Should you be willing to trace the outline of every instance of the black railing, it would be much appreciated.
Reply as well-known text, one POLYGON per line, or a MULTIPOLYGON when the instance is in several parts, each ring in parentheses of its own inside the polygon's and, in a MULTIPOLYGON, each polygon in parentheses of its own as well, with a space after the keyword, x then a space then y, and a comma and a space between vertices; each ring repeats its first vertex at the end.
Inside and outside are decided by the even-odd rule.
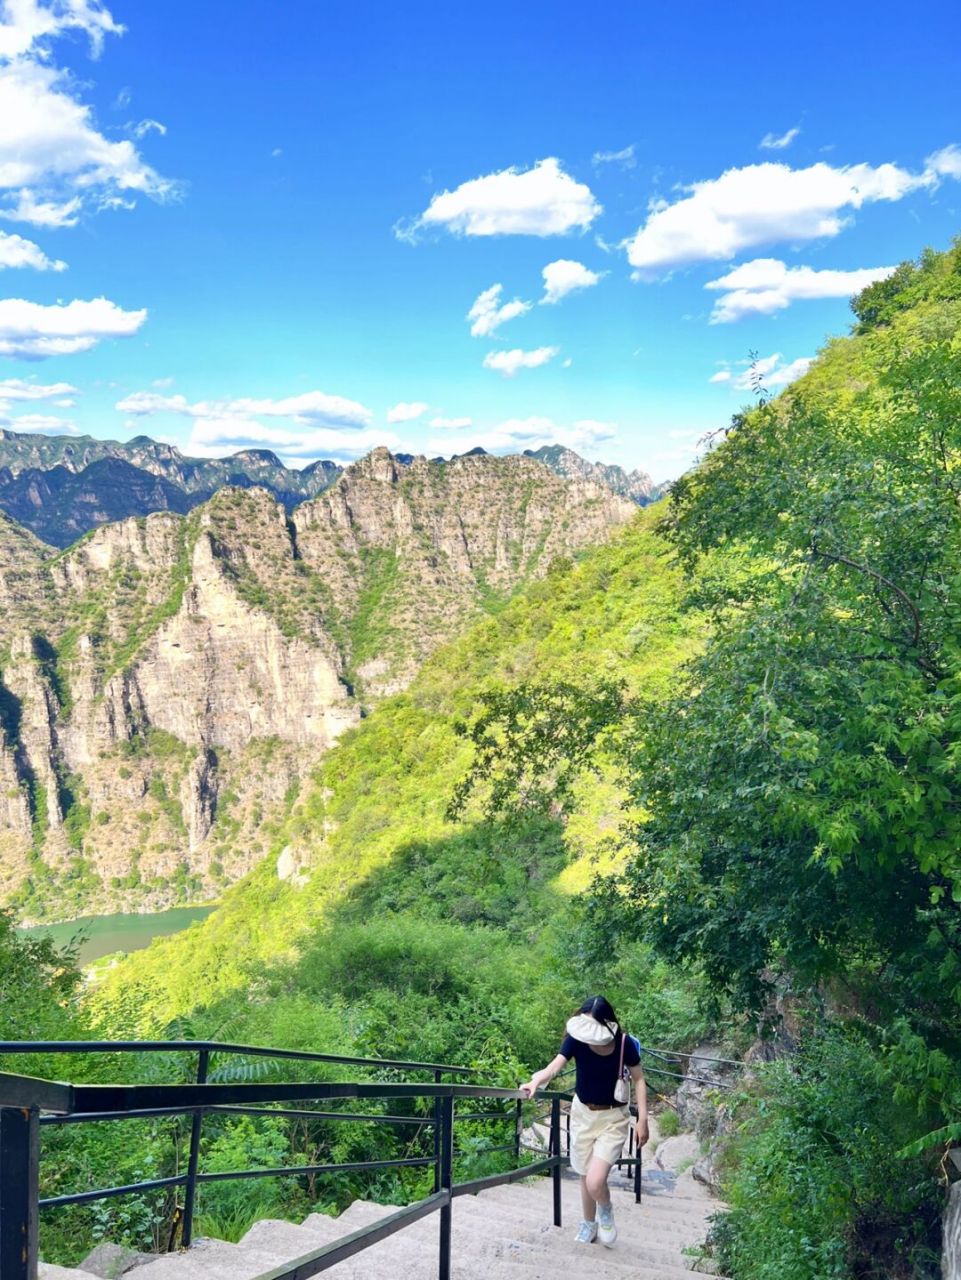
POLYGON ((537 1094, 550 1104, 547 1157, 520 1166, 523 1143, 518 1118, 523 1098, 519 1091, 487 1085, 443 1082, 442 1075, 471 1076, 472 1069, 446 1064, 367 1059, 198 1041, 152 1042, 0 1042, 1 1053, 197 1052, 196 1084, 70 1084, 0 1073, 0 1276, 5 1280, 37 1280, 39 1211, 159 1189, 182 1188, 184 1195, 180 1242, 184 1248, 191 1242, 197 1189, 204 1184, 238 1179, 337 1174, 384 1169, 434 1167, 434 1193, 370 1226, 271 1271, 260 1280, 306 1280, 435 1211, 439 1213, 439 1278, 449 1280, 452 1201, 459 1196, 547 1172, 553 1177, 554 1224, 561 1225, 560 1177, 567 1158, 562 1149, 561 1102, 566 1093, 537 1094), (392 1125, 413 1125, 433 1128, 433 1154, 399 1159, 287 1166, 271 1169, 204 1172, 200 1167, 202 1127, 205 1114, 307 1116, 327 1120, 364 1120, 392 1125), (191 1132, 186 1171, 170 1177, 40 1198, 40 1132, 42 1127, 163 1116, 190 1116, 191 1132), (216 1052, 431 1073, 433 1082, 354 1081, 350 1082, 212 1083, 207 1080, 210 1058, 216 1052), (499 1149, 514 1151, 517 1168, 454 1185, 454 1124, 457 1099, 514 1102, 512 1110, 469 1112, 471 1120, 514 1121, 513 1140, 499 1149), (336 1100, 432 1100, 431 1115, 410 1116, 304 1109, 280 1105, 336 1100))

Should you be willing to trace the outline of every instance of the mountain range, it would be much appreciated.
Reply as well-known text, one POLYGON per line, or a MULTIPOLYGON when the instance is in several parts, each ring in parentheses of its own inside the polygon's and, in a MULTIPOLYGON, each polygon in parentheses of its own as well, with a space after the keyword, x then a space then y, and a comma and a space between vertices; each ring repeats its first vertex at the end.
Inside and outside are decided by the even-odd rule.
MULTIPOLYGON (((184 514, 210 499, 221 487, 263 487, 289 510, 327 490, 343 473, 344 467, 330 460, 318 460, 301 469, 289 468, 270 450, 249 449, 218 460, 185 457, 176 447, 139 435, 125 442, 96 439, 90 436, 46 436, 0 428, 0 509, 48 544, 64 549, 89 530, 115 520, 162 511, 184 514)), ((663 491, 642 471, 626 472, 618 466, 591 463, 562 446, 549 446, 525 453, 565 478, 592 480, 643 506, 663 491)), ((412 464, 413 455, 397 454, 400 463, 412 464)), ((441 466, 444 458, 431 460, 441 466)))
POLYGON ((170 480, 116 457, 62 460, 43 473, 53 500, 98 467, 107 479, 134 469, 168 509, 101 525, 59 554, 11 517, 0 516, 0 893, 28 918, 164 905, 214 894, 255 865, 308 771, 379 700, 406 687, 429 655, 481 613, 495 611, 524 583, 544 576, 633 519, 638 505, 591 478, 564 478, 533 457, 470 454, 445 462, 398 458, 379 448, 341 472, 325 491, 290 510, 263 487, 224 487, 182 515, 188 499, 170 480))

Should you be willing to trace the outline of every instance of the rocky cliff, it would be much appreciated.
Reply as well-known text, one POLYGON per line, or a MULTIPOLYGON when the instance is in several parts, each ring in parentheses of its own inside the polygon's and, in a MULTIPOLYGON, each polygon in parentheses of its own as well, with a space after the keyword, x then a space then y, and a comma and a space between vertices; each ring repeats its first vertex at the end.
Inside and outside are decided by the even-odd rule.
POLYGON ((69 916, 85 909, 168 905, 188 897, 209 896, 248 870, 262 854, 307 769, 376 698, 405 686, 427 654, 482 609, 631 518, 637 508, 591 480, 564 480, 531 458, 472 456, 441 465, 418 458, 403 463, 381 448, 347 470, 327 492, 299 506, 292 516, 264 489, 224 489, 185 517, 165 512, 105 525, 57 556, 10 520, 0 519, 0 891, 30 916, 69 916))
POLYGON ((558 445, 548 445, 535 451, 527 450, 524 455, 542 462, 564 478, 572 479, 591 480, 608 488, 613 492, 643 506, 657 499, 665 489, 665 485, 655 485, 649 474, 638 469, 628 472, 617 465, 590 462, 572 450, 558 445))

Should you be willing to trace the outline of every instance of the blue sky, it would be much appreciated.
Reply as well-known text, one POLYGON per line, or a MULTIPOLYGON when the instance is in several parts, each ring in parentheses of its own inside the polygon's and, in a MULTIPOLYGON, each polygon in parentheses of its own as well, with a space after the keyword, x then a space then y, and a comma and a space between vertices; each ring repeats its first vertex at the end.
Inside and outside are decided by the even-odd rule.
POLYGON ((749 395, 738 383, 750 350, 767 360, 769 386, 783 385, 849 317, 847 295, 877 272, 961 232, 961 20, 955 3, 748 6, 529 3, 518 5, 227 3, 134 5, 126 0, 0 0, 0 423, 32 429, 84 431, 122 439, 141 431, 206 455, 260 443, 299 465, 317 456, 352 458, 378 442, 415 451, 458 453, 479 443, 501 452, 555 441, 668 478, 689 464, 698 435, 722 424, 749 395))

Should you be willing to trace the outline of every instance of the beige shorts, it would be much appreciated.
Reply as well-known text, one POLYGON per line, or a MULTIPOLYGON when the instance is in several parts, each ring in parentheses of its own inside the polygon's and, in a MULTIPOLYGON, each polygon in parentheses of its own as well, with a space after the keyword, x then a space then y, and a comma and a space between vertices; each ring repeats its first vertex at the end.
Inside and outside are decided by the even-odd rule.
POLYGON ((611 1165, 615 1164, 622 1156, 630 1129, 631 1117, 628 1105, 595 1111, 587 1107, 575 1096, 571 1104, 570 1119, 570 1160, 572 1169, 580 1175, 586 1174, 591 1159, 596 1157, 611 1165))

